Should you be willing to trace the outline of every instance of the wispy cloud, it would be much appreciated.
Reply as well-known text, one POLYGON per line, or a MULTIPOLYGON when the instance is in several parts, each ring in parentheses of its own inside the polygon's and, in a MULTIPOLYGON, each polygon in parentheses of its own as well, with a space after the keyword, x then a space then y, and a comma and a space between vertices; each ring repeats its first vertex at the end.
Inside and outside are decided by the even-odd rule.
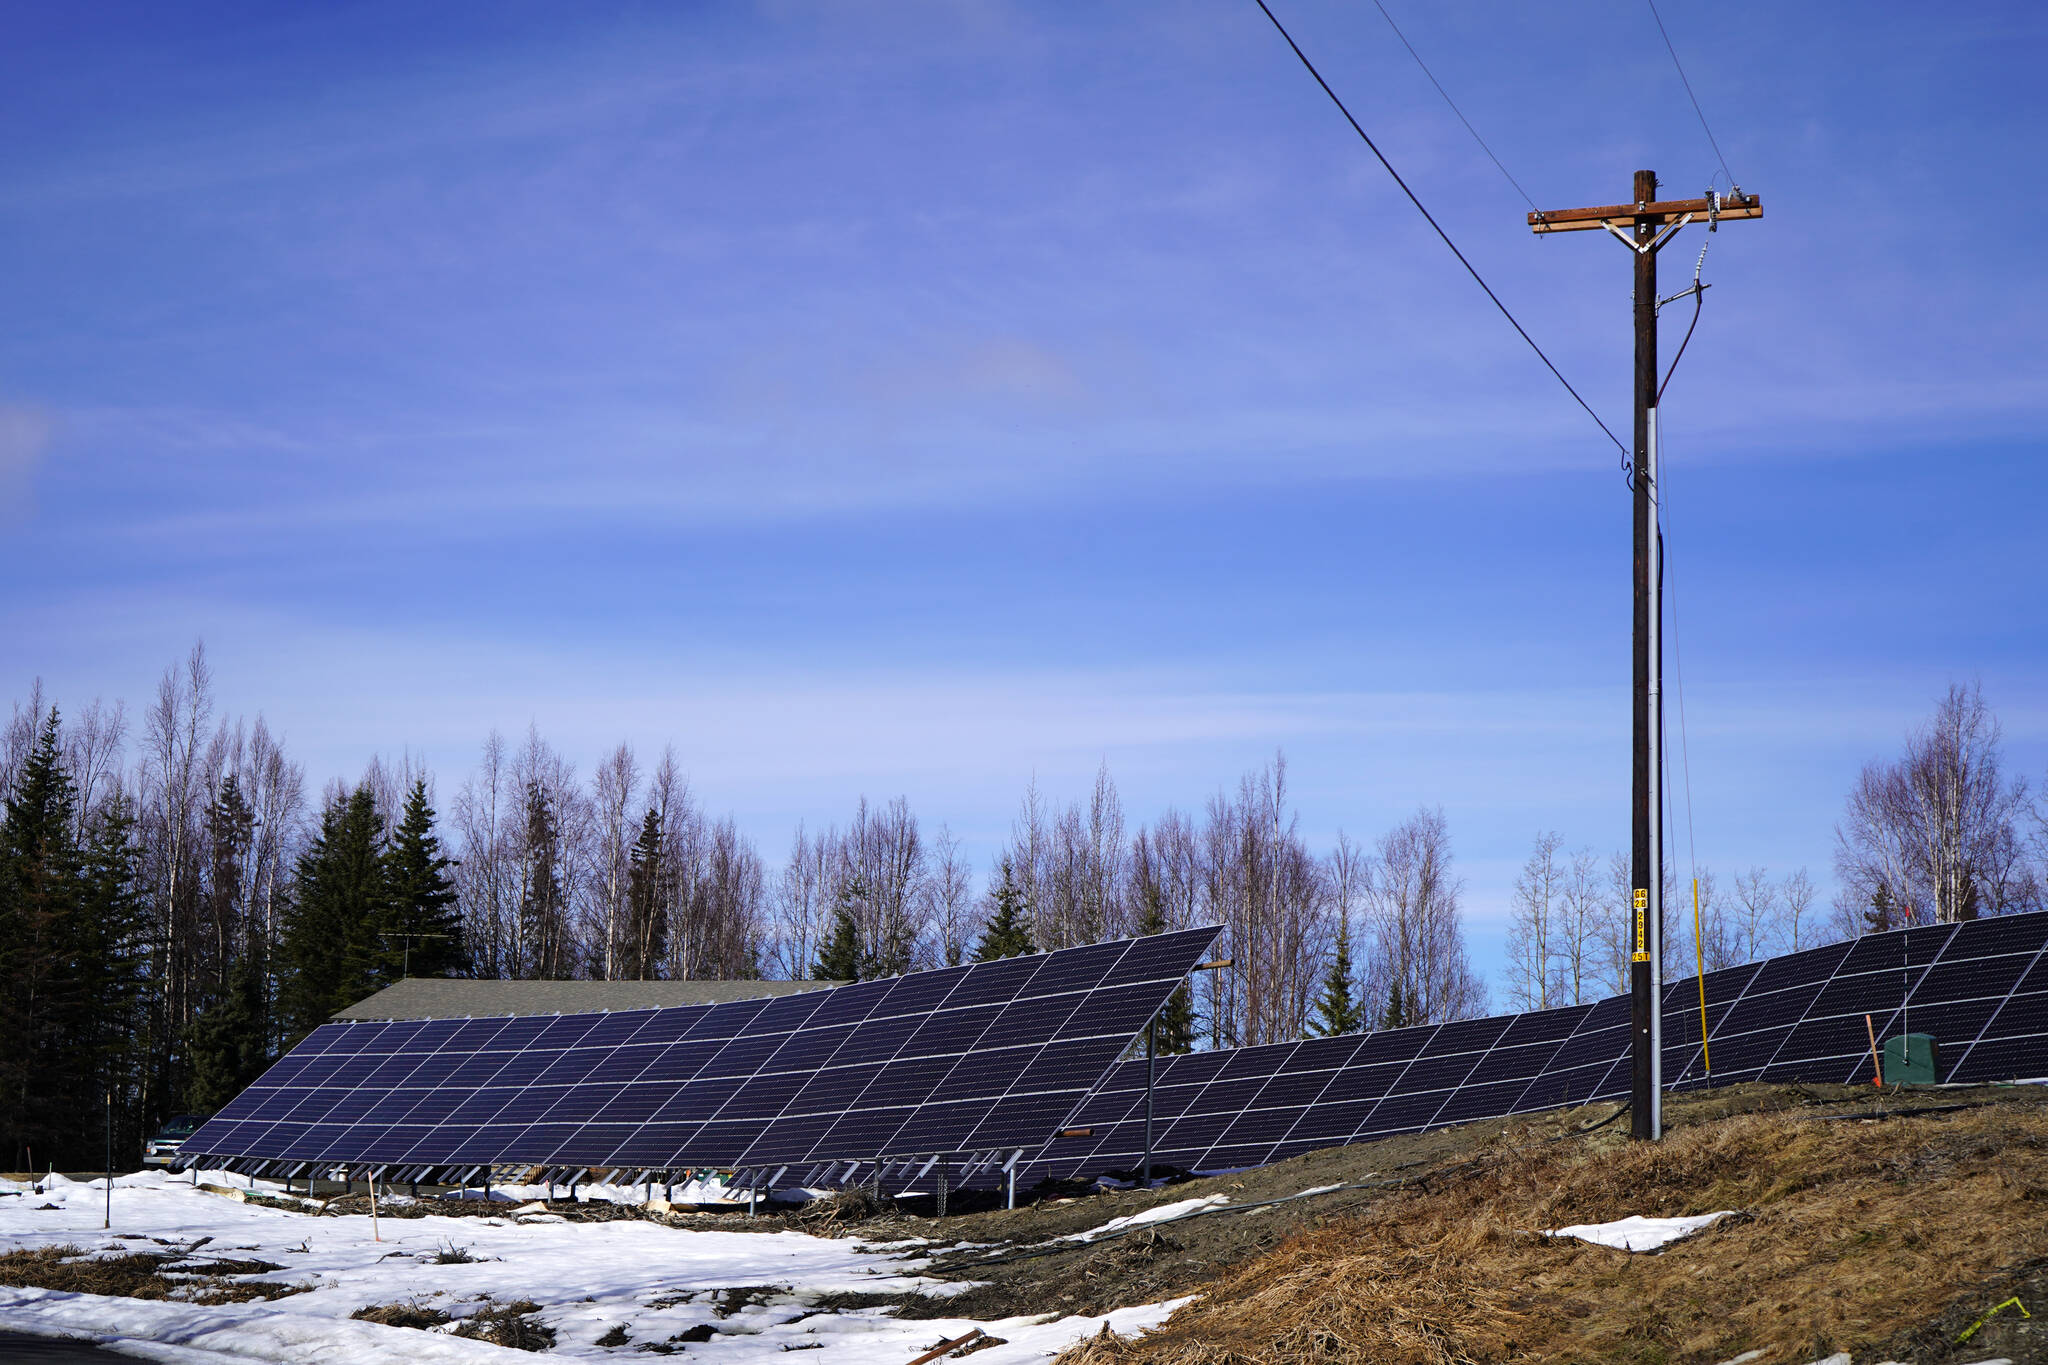
POLYGON ((36 407, 0 405, 0 521, 18 525, 26 521, 33 512, 35 475, 49 452, 53 425, 47 413, 36 407))

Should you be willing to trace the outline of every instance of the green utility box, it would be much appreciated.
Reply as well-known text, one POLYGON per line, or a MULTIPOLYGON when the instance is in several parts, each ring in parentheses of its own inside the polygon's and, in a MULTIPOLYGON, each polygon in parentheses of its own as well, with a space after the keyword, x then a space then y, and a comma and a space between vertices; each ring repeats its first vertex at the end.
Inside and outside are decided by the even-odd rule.
POLYGON ((1939 1079, 1939 1052, 1937 1040, 1933 1036, 1924 1034, 1908 1034, 1886 1039, 1883 1048, 1883 1078, 1887 1084, 1936 1084, 1939 1079))

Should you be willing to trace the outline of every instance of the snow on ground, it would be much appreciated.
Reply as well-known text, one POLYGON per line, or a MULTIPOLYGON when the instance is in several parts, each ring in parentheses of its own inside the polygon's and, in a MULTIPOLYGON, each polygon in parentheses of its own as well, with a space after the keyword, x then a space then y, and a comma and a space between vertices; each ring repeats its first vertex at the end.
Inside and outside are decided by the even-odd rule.
POLYGON ((1570 1237, 1600 1245, 1631 1252, 1652 1251, 1695 1233, 1719 1220, 1734 1215, 1732 1210, 1691 1217, 1657 1218, 1632 1216, 1606 1223, 1578 1225, 1547 1231, 1543 1235, 1554 1237, 1570 1237))
MULTIPOLYGON (((715 1174, 671 1185, 664 1196, 663 1187, 642 1185, 622 1186, 605 1183, 577 1185, 575 1192, 578 1199, 638 1205, 651 1195, 668 1199, 674 1206, 693 1205, 744 1207, 748 1202, 746 1192, 729 1190, 715 1174)), ((568 1198, 569 1186, 559 1183, 551 1187, 540 1184, 492 1186, 490 1197, 495 1201, 521 1203, 539 1199, 568 1198)), ((782 1187, 760 1198, 760 1202, 802 1203, 816 1196, 817 1192, 794 1187, 782 1187)), ((469 1196, 483 1198, 481 1190, 471 1190, 469 1196)))
POLYGON ((1145 1224, 1166 1221, 1229 1203, 1228 1196, 1213 1195, 1207 1197, 1190 1199, 1162 1205, 1110 1221, 1095 1228, 1055 1239, 1059 1241, 1088 1242, 1125 1229, 1145 1224))
POLYGON ((813 1361, 900 1365, 930 1346, 978 1327, 1009 1344, 979 1353, 982 1365, 1041 1361, 1105 1324, 1125 1335, 1162 1321, 1178 1302, 1120 1310, 1101 1317, 897 1321, 883 1308, 804 1316, 806 1302, 828 1292, 957 1292, 959 1286, 918 1276, 924 1261, 839 1239, 797 1233, 678 1229, 647 1222, 517 1222, 512 1216, 380 1219, 378 1242, 367 1216, 317 1217, 212 1196, 160 1171, 116 1178, 112 1230, 102 1230, 105 1183, 52 1180, 42 1195, 23 1184, 0 1181, 0 1251, 69 1245, 100 1254, 177 1249, 211 1238, 192 1255, 264 1260, 285 1267, 261 1280, 312 1289, 273 1301, 208 1306, 0 1287, 0 1330, 90 1337, 112 1349, 178 1365, 440 1365, 444 1362, 533 1361, 533 1355, 431 1331, 349 1320, 357 1308, 414 1300, 460 1318, 488 1304, 527 1300, 542 1305, 540 1320, 558 1333, 554 1355, 583 1359, 614 1358, 596 1339, 621 1326, 632 1344, 657 1343, 704 1325, 721 1334, 686 1349, 703 1361, 747 1365, 790 1350, 820 1349, 813 1361), (774 1285, 766 1300, 718 1317, 713 1290, 774 1285), (439 1265, 434 1255, 454 1247, 477 1260, 439 1265))

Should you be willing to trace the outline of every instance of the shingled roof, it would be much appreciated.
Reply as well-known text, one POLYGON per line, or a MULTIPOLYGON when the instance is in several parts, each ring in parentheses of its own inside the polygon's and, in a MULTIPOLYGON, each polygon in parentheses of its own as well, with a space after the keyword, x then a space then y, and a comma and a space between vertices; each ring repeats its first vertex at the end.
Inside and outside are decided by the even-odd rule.
POLYGON ((829 981, 706 980, 599 981, 595 980, 487 980, 408 977, 334 1014, 336 1020, 375 1020, 533 1015, 671 1007, 794 994, 844 984, 829 981))

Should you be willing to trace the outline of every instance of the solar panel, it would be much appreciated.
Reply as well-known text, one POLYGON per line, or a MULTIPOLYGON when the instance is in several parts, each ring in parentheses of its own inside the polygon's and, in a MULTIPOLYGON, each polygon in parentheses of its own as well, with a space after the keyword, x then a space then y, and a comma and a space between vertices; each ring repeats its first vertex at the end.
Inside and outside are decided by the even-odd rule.
MULTIPOLYGON (((2013 959, 2025 959, 2026 967, 1966 1048, 1944 1039, 1946 1080, 1967 1082, 2014 1078, 2037 1078, 2048 1074, 2048 915, 2028 915, 1967 922, 1959 926, 1950 950, 1958 959, 1972 953, 1980 964, 1998 963, 1997 976, 2002 977, 2013 959)), ((1931 1032, 1917 1003, 1911 1017, 1914 1031, 1931 1032)), ((1989 993, 1979 986, 1980 1000, 1989 993)))
POLYGON ((324 1024, 188 1140, 185 1153, 204 1159, 254 1158, 340 1164, 599 1166, 665 1170, 693 1164, 730 1167, 968 1153, 1043 1144, 1088 1094, 1213 942, 1218 930, 1207 928, 946 969, 796 995, 667 1009, 454 1021, 361 1021, 324 1024))

